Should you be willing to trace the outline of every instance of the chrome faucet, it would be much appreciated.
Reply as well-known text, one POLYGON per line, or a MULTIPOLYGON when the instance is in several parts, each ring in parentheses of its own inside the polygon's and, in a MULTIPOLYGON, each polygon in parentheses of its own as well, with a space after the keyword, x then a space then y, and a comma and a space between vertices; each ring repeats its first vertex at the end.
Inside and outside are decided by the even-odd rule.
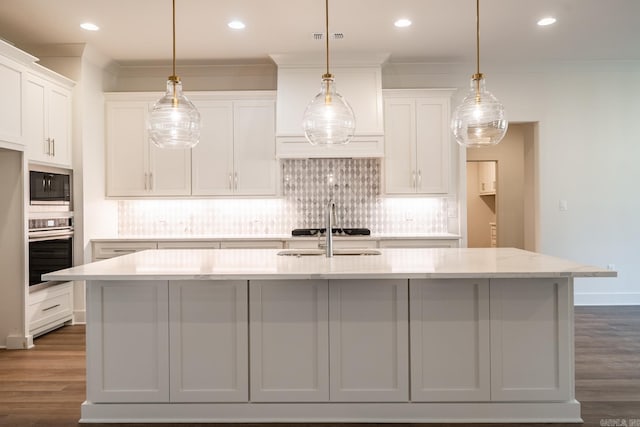
POLYGON ((333 257, 333 232, 332 232, 334 224, 335 209, 336 209, 335 203, 330 199, 326 209, 326 252, 325 250, 326 257, 333 257))

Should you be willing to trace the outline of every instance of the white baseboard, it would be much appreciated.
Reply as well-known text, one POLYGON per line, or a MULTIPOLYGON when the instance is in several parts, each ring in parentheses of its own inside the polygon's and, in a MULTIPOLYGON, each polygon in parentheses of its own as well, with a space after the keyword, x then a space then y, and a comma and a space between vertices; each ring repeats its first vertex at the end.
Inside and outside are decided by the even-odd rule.
POLYGON ((640 293, 576 293, 574 296, 574 305, 579 306, 610 305, 614 306, 619 305, 640 305, 640 293))
POLYGON ((6 339, 6 349, 29 349, 34 347, 33 340, 33 336, 31 335, 24 336, 20 335, 9 335, 6 339))
POLYGON ((73 313, 73 324, 86 324, 86 310, 74 310, 73 313))

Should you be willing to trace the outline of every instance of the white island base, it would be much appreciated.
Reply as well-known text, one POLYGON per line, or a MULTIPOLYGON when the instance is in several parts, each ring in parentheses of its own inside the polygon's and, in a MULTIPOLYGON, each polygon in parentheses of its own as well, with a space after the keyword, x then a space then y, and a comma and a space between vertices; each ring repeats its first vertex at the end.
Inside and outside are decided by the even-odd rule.
POLYGON ((46 278, 87 280, 87 401, 83 404, 81 422, 581 422, 580 405, 574 397, 573 319, 573 277, 612 276, 614 272, 515 249, 388 249, 378 256, 310 257, 281 257, 273 250, 167 250, 147 251, 51 274, 46 278))

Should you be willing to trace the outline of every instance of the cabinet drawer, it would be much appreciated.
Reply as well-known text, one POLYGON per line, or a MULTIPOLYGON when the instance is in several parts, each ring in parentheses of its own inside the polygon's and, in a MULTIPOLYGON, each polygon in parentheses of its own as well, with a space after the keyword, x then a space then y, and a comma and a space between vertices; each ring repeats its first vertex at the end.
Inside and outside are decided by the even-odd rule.
POLYGON ((380 248, 451 248, 458 247, 458 240, 450 240, 426 239, 422 240, 418 239, 394 239, 392 240, 382 240, 378 243, 380 248))
MULTIPOLYGON (((335 248, 377 248, 377 241, 372 239, 371 240, 359 239, 350 240, 348 237, 343 239, 334 238, 333 244, 335 248)), ((327 240, 323 237, 321 238, 298 240, 289 240, 286 246, 291 249, 297 249, 318 248, 320 244, 323 248, 327 240)))
POLYGON ((35 335, 48 329, 58 324, 63 323, 72 319, 73 309, 73 285, 71 281, 66 283, 34 292, 29 295, 29 301, 27 311, 27 319, 29 326, 30 333, 35 335))
POLYGON ((160 249, 220 249, 220 242, 216 241, 163 241, 157 243, 157 248, 160 249))
POLYGON ((150 249, 157 249, 157 242, 153 241, 142 241, 138 242, 93 242, 93 261, 104 259, 107 259, 140 251, 150 249))
POLYGON ((221 242, 220 247, 223 249, 283 249, 283 241, 279 240, 239 240, 237 241, 225 241, 221 242))

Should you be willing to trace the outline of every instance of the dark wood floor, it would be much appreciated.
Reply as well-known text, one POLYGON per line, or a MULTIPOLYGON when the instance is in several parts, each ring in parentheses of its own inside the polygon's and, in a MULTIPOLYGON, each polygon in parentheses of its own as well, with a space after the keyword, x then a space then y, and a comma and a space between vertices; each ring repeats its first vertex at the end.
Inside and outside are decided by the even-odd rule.
MULTIPOLYGON (((586 426, 640 426, 640 306, 630 307, 576 307, 576 397, 582 404, 582 413, 586 426)), ((70 427, 79 426, 80 405, 85 398, 84 326, 68 326, 36 339, 36 347, 31 350, 0 351, 0 426, 70 427)), ((92 424, 87 426, 104 427, 113 425, 92 424)), ((562 424, 544 424, 549 427, 559 426, 562 424)), ((196 423, 182 426, 196 427, 196 423)), ((151 424, 134 424, 147 427, 151 424)), ((358 427, 356 423, 347 427, 358 427)), ((156 424, 163 427, 169 424, 156 424)))

